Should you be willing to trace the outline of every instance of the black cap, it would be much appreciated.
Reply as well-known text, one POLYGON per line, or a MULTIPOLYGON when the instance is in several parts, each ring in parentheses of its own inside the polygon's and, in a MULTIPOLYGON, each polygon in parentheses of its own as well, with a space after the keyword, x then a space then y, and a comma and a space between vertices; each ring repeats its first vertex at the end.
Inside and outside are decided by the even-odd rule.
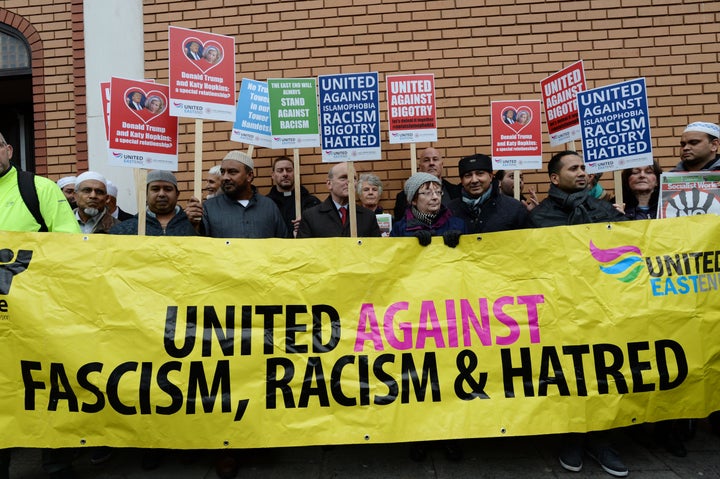
POLYGON ((461 159, 458 164, 459 176, 462 177, 467 173, 475 170, 486 171, 492 174, 493 171, 491 158, 483 154, 476 154, 461 159))

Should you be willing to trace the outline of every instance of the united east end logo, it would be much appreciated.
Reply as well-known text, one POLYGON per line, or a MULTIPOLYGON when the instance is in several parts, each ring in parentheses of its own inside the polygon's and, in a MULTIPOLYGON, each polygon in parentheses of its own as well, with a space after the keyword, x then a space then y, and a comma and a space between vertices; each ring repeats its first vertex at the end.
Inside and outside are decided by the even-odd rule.
POLYGON ((637 246, 627 245, 606 249, 600 249, 590 240, 589 248, 592 256, 600 264, 600 270, 604 273, 614 277, 619 281, 626 283, 646 280, 643 272, 647 272, 649 286, 653 296, 660 296, 698 294, 718 291, 720 280, 720 251, 708 251, 676 253, 652 256, 644 256, 637 246))
POLYGON ((9 320, 9 307, 6 299, 1 296, 9 294, 12 283, 14 277, 27 269, 32 258, 33 252, 28 250, 18 250, 17 255, 11 250, 6 248, 0 250, 0 320, 9 320))

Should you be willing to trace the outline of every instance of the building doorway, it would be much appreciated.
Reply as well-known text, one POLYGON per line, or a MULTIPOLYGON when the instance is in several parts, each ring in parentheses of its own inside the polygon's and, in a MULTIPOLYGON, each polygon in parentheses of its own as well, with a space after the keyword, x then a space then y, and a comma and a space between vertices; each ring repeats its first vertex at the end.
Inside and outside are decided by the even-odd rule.
POLYGON ((3 93, 0 97, 0 130, 8 143, 12 145, 14 150, 13 161, 14 165, 20 169, 35 172, 33 116, 33 96, 30 46, 22 34, 17 30, 5 24, 0 23, 0 89, 3 93))

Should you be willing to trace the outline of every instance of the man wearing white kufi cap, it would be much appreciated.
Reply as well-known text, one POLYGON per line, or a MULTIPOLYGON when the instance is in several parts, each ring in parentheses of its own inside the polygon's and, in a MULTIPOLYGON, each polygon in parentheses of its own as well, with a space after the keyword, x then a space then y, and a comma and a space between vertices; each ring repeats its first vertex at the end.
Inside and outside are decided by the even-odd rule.
POLYGON ((57 182, 57 184, 67 199, 72 209, 76 207, 75 195, 74 194, 75 190, 76 176, 67 176, 60 178, 57 182))
POLYGON ((272 200, 260 194, 252 184, 254 177, 254 161, 250 156, 240 151, 235 150, 229 152, 223 159, 221 164, 222 184, 222 193, 207 200, 202 205, 202 213, 200 213, 198 198, 190 198, 186 212, 193 222, 199 215, 203 221, 198 228, 202 235, 219 238, 287 238, 287 228, 278 208, 272 200))
POLYGON ((699 121, 689 124, 685 129, 682 135, 680 143, 681 147, 681 162, 671 171, 689 171, 712 170, 720 170, 720 128, 717 124, 699 121))
POLYGON ((82 232, 85 233, 107 233, 111 227, 120 222, 108 213, 106 205, 107 199, 107 181, 100 173, 89 171, 79 175, 76 179, 76 185, 75 192, 77 207, 74 211, 82 232))

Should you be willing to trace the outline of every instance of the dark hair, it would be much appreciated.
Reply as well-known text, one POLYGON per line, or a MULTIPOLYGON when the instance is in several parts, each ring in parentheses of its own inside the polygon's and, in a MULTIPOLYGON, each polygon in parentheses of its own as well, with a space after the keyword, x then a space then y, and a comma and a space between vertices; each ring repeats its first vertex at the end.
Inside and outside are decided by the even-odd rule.
MULTIPOLYGON (((629 186, 629 177, 632 173, 633 168, 629 168, 622 171, 621 177, 623 200, 624 201, 626 210, 637 206, 637 199, 629 186)), ((660 181, 660 175, 662 174, 662 170, 658 164, 657 160, 653 160, 652 168, 657 180, 657 185, 651 196, 649 203, 651 207, 655 207, 658 203, 659 199, 660 181)))
POLYGON ((504 170, 496 170, 494 174, 495 177, 499 182, 502 181, 506 173, 506 171, 504 170))
POLYGON ((582 158, 578 152, 570 150, 566 150, 555 154, 551 158, 548 164, 548 175, 558 174, 561 168, 561 160, 563 156, 573 155, 582 158))
POLYGON ((277 163, 281 161, 288 161, 292 163, 294 162, 288 157, 286 156, 280 156, 273 161, 273 167, 272 165, 273 170, 273 172, 275 168, 277 163))

